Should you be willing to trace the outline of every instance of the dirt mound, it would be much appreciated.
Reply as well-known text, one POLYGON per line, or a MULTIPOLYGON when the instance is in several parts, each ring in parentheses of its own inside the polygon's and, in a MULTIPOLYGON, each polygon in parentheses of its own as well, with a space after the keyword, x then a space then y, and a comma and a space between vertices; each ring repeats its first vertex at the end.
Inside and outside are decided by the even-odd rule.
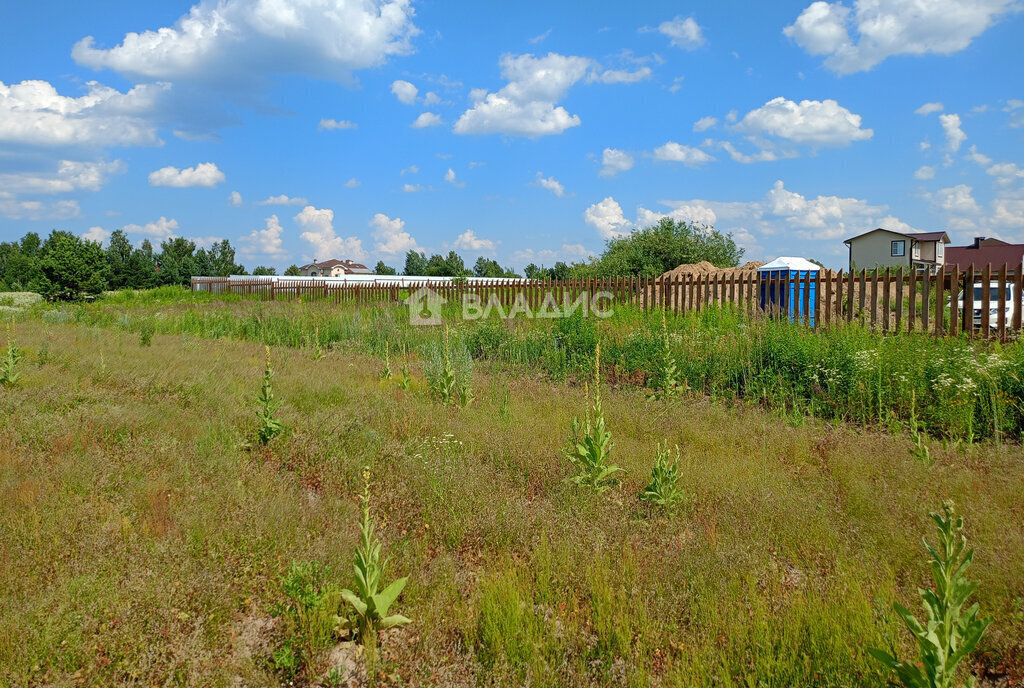
POLYGON ((746 271, 753 271, 765 264, 760 261, 750 261, 741 266, 732 268, 719 268, 707 261, 703 261, 693 264, 683 264, 663 274, 662 277, 666 278, 670 278, 679 276, 715 274, 728 275, 746 271))

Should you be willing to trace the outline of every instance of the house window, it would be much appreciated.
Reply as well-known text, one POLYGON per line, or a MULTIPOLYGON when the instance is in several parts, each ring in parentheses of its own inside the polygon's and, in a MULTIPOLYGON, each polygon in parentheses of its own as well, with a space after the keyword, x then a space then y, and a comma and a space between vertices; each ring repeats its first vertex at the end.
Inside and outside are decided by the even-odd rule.
POLYGON ((936 244, 936 258, 938 262, 943 262, 943 258, 944 248, 943 244, 940 242, 936 244))
POLYGON ((921 255, 920 243, 914 243, 912 250, 912 257, 915 259, 920 259, 921 255))
POLYGON ((905 255, 905 240, 891 241, 891 256, 896 257, 901 257, 905 255))

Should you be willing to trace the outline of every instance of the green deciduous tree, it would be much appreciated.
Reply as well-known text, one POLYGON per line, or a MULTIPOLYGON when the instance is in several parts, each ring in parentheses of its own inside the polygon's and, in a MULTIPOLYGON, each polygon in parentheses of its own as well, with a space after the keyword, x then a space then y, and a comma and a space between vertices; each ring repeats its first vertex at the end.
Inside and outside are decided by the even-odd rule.
POLYGON ((733 267, 738 265, 745 251, 736 245, 730 234, 725 234, 706 226, 700 226, 666 217, 661 219, 658 224, 633 232, 627 236, 608 240, 605 250, 600 257, 586 264, 577 264, 574 271, 581 276, 617 276, 624 275, 657 276, 682 264, 707 261, 719 267, 733 267))
POLYGON ((397 273, 395 269, 387 265, 382 261, 378 261, 378 262, 374 269, 374 273, 378 275, 396 275, 397 273))
POLYGON ((298 266, 294 264, 292 264, 285 270, 284 275, 287 276, 300 276, 301 272, 298 266))

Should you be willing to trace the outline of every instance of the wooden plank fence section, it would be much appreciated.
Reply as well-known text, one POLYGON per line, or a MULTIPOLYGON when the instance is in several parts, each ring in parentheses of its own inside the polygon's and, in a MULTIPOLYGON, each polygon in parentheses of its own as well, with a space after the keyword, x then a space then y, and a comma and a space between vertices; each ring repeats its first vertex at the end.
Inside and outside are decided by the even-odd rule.
POLYGON ((420 288, 429 288, 447 301, 461 302, 464 295, 473 295, 481 308, 498 306, 505 312, 528 310, 541 313, 586 301, 588 305, 604 308, 629 305, 645 311, 661 309, 680 316, 718 306, 733 307, 750 316, 786 318, 816 329, 855 322, 887 334, 923 332, 939 336, 963 336, 1007 340, 1021 331, 1024 305, 1024 269, 1003 265, 933 274, 899 270, 819 271, 814 275, 794 271, 786 278, 777 271, 763 278, 755 271, 677 275, 666 278, 634 277, 548 280, 358 281, 318 279, 192 277, 192 290, 274 301, 320 300, 340 304, 399 304, 420 288), (591 298, 600 294, 600 304, 591 298))

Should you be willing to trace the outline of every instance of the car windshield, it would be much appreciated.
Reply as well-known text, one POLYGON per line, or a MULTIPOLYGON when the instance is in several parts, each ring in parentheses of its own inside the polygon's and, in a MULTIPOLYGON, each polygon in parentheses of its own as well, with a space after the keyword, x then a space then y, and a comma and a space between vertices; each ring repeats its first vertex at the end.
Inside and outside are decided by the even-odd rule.
MULTIPOLYGON (((990 286, 990 301, 998 301, 1000 298, 999 287, 999 283, 992 283, 990 286)), ((974 288, 974 301, 983 301, 983 286, 976 284, 974 288)), ((1013 288, 1013 284, 1006 284, 1006 298, 1008 299, 1012 298, 1013 288)), ((964 297, 964 293, 962 290, 958 296, 958 300, 962 301, 964 297)))

